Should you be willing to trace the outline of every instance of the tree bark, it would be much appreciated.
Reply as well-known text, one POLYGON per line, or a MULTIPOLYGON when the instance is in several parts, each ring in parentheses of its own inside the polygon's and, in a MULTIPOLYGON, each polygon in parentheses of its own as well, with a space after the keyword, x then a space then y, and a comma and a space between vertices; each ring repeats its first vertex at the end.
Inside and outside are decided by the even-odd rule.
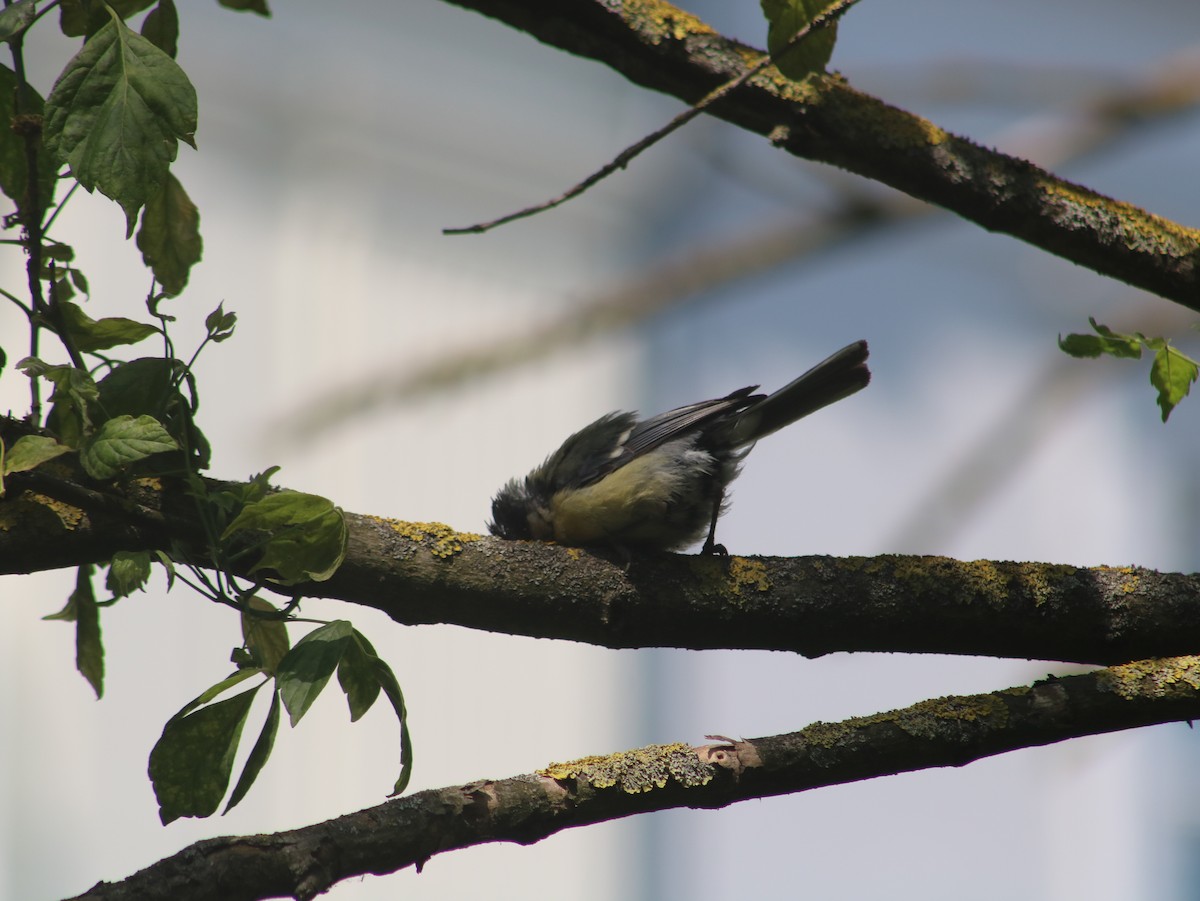
MULTIPOLYGON (((1157 572, 1135 567, 1078 567, 1054 564, 956 560, 934 556, 828 557, 708 557, 659 553, 616 560, 613 555, 534 542, 513 542, 456 531, 447 526, 348 513, 349 545, 344 563, 330 580, 277 589, 281 594, 333 598, 378 609, 402 624, 447 624, 533 637, 566 639, 613 648, 665 647, 783 650, 814 657, 841 650, 957 654, 1106 664, 1193 652, 1200 627, 1200 576, 1157 572)), ((10 476, 8 497, 0 501, 0 573, 24 573, 108 560, 116 551, 170 549, 198 562, 206 558, 191 499, 177 483, 154 479, 119 486, 87 484, 79 475, 49 475, 38 471, 10 476)))
POLYGON ((116 883, 99 883, 74 901, 238 901, 285 896, 309 900, 343 879, 421 866, 437 853, 497 841, 531 844, 565 829, 652 811, 683 807, 720 808, 732 803, 934 767, 957 766, 1007 751, 1140 726, 1200 717, 1200 657, 1183 657, 1140 662, 991 693, 926 701, 907 708, 832 724, 816 723, 796 733, 742 741, 709 736, 721 743, 694 748, 681 744, 657 746, 548 766, 536 773, 421 792, 322 823, 276 834, 207 839, 116 883))
MULTIPOLYGON (((708 109, 710 114, 766 138, 790 154, 845 169, 956 213, 990 231, 1003 232, 1080 265, 1200 311, 1200 232, 1057 177, 1026 161, 978 145, 917 116, 858 91, 836 74, 819 75, 796 84, 772 67, 708 109)), ((671 95, 691 105, 722 84, 732 80, 763 57, 762 51, 718 34, 698 18, 660 0, 446 0, 497 19, 559 49, 603 63, 640 86, 671 95)))

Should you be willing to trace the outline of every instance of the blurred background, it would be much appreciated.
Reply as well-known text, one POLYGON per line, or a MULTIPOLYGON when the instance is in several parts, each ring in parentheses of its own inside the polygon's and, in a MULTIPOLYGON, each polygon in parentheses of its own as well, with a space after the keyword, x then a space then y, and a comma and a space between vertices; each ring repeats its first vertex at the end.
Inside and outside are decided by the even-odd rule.
MULTIPOLYGON (((1171 335, 1185 352, 1199 352, 1187 311, 838 171, 802 163, 721 122, 699 119, 578 200, 484 236, 444 237, 440 229, 483 221, 559 194, 683 107, 488 19, 434 0, 290 1, 269 21, 203 4, 183 4, 180 60, 200 94, 199 153, 184 147, 174 170, 200 208, 206 253, 185 294, 170 303, 180 349, 199 343, 204 315, 220 303, 240 314, 236 337, 200 357, 201 425, 214 444, 213 475, 238 479, 280 464, 279 484, 328 496, 345 509, 482 531, 497 487, 541 461, 570 432, 612 408, 655 412, 757 382, 774 389, 850 340, 869 339, 874 380, 869 390, 761 443, 750 459, 718 535, 733 554, 944 554, 953 556, 1196 570, 1198 400, 1186 400, 1163 427, 1143 363, 1069 360, 1055 346, 1058 334, 1087 330, 1088 315, 1115 328, 1171 335)), ((422 872, 350 881, 328 893, 332 899, 725 899, 736 893, 765 898, 1200 899, 1199 737, 1179 724, 1008 754, 959 769, 923 772, 710 811, 674 811, 567 832, 529 848, 493 845, 435 857, 422 872)), ((62 608, 74 573, 0 579, 9 617, 0 637, 0 898, 59 898, 132 873, 202 837, 293 828, 381 802, 397 774, 398 728, 382 708, 351 728, 340 693, 321 698, 295 731, 284 729, 252 793, 226 818, 160 825, 145 763, 167 717, 229 671, 228 651, 241 642, 236 617, 162 581, 102 613, 108 679, 102 702, 74 670, 73 628, 39 619, 62 608)), ((404 628, 367 609, 310 600, 305 616, 352 619, 392 665, 407 695, 417 755, 412 790, 527 773, 553 761, 718 733, 752 738, 902 706, 933 696, 995 690, 1068 670, 1054 663, 854 653, 809 660, 774 652, 615 651, 442 627, 404 628)), ((843 21, 832 64, 858 88, 1113 196, 1193 226, 1200 203, 1200 5, 1183 0, 975 3, 861 3, 843 21)), ((92 283, 91 315, 141 316, 149 278, 112 202, 79 194, 55 227, 92 283)), ((684 4, 718 29, 762 47, 766 33, 757 2, 684 4)), ((26 51, 32 78, 45 95, 74 46, 41 26, 26 51)), ((25 411, 28 381, 9 367, 0 380, 0 406, 25 411)), ((0 331, 13 363, 24 345, 24 323, 4 304, 0 331)), ((0 284, 21 294, 24 262, 10 247, 0 284)))

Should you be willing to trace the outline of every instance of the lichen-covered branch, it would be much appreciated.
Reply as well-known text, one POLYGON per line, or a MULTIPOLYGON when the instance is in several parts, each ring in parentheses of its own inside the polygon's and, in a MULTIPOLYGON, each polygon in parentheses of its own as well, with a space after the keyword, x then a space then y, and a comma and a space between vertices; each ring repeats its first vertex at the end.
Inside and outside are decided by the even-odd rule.
POLYGON ((343 879, 421 866, 441 852, 497 841, 531 844, 565 829, 652 811, 681 807, 716 808, 742 801, 934 767, 960 766, 991 755, 1077 737, 1200 717, 1200 657, 1149 660, 987 694, 926 701, 901 710, 829 724, 818 723, 791 734, 748 740, 720 739, 719 743, 695 748, 680 743, 551 765, 534 774, 425 791, 308 827, 275 834, 207 839, 116 883, 98 883, 77 901, 197 901, 280 897, 312 898, 343 879))
MULTIPOLYGON (((986 228, 1008 234, 1095 271, 1200 310, 1200 232, 1057 177, 1028 162, 973 143, 919 117, 857 91, 835 74, 795 84, 771 68, 710 109, 711 114, 765 137, 791 154, 846 169, 947 209, 986 228)), ((694 103, 718 86, 739 76, 763 57, 761 51, 718 34, 699 19, 660 0, 446 0, 496 18, 554 47, 602 62, 637 84, 694 103)))
MULTIPOLYGON (((1200 577, 1138 569, 984 561, 964 562, 942 557, 710 557, 663 554, 625 558, 533 542, 509 542, 453 531, 450 527, 347 513, 350 546, 343 564, 330 580, 296 587, 302 596, 335 598, 378 609, 405 625, 443 623, 512 634, 572 640, 616 648, 657 647, 775 649, 816 656, 836 651, 879 651, 965 654, 1106 664, 1193 652, 1200 629, 1200 577)), ((108 560, 117 550, 194 548, 193 560, 203 559, 193 501, 179 486, 157 480, 133 481, 119 493, 111 486, 90 486, 37 472, 35 486, 24 489, 33 473, 11 476, 9 496, 0 501, 0 573, 24 573, 108 560)))
POLYGON ((786 650, 813 657, 837 651, 878 651, 965 654, 1105 664, 1195 651, 1200 627, 1200 576, 1163 573, 1132 567, 1078 567, 1054 564, 956 560, 933 556, 829 557, 712 557, 661 554, 638 557, 628 563, 578 549, 459 535, 445 527, 352 517, 351 554, 336 576, 310 592, 373 606, 406 624, 448 623, 514 634, 575 640, 615 648, 658 647, 786 650))

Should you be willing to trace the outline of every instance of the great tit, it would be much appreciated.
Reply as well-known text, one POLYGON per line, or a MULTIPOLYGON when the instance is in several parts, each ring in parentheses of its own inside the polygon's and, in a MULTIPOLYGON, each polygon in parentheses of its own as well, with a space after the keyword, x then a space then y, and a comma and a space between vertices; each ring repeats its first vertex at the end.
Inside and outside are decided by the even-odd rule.
POLYGON ((771 395, 753 394, 758 386, 748 386, 720 398, 680 407, 639 422, 636 412, 615 412, 604 416, 569 437, 546 461, 523 478, 511 479, 494 497, 489 532, 504 539, 538 539, 570 546, 607 546, 624 550, 679 550, 708 534, 702 553, 724 553, 715 543, 716 520, 725 509, 725 489, 739 473, 743 459, 757 440, 866 387, 870 380, 867 342, 860 340, 841 349, 771 395))

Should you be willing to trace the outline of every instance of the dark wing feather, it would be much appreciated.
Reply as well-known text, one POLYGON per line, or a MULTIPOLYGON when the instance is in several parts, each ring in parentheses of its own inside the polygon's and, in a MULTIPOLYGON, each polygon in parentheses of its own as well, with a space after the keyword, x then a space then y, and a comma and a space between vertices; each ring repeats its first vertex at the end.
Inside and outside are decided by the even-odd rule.
POLYGON ((763 395, 751 394, 759 386, 755 385, 739 389, 722 398, 703 401, 676 408, 657 415, 636 424, 620 448, 620 452, 612 456, 591 481, 595 481, 626 464, 637 457, 653 450, 672 440, 699 430, 716 420, 730 414, 739 412, 763 399, 763 395))
POLYGON ((534 493, 548 499, 565 487, 578 488, 594 482, 611 470, 611 462, 622 450, 624 437, 635 428, 637 414, 629 412, 614 412, 604 416, 569 437, 558 450, 527 478, 534 493))

